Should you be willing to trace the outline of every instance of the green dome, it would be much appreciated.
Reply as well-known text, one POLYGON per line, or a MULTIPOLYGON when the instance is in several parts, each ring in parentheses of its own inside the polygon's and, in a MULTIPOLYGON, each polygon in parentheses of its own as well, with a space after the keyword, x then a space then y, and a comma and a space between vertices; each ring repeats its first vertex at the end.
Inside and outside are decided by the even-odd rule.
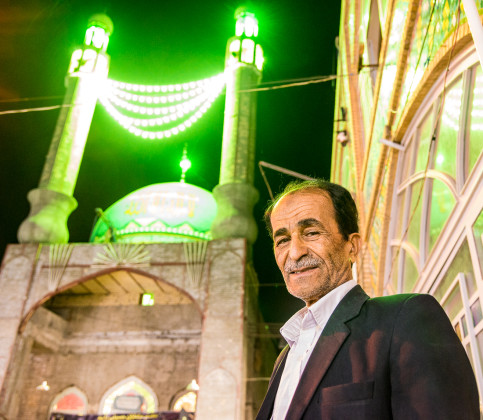
POLYGON ((155 184, 137 190, 121 199, 108 208, 97 221, 92 232, 90 242, 97 242, 158 243, 163 242, 181 242, 195 240, 211 240, 210 228, 216 213, 216 203, 211 192, 191 184, 174 182, 168 183, 155 184))

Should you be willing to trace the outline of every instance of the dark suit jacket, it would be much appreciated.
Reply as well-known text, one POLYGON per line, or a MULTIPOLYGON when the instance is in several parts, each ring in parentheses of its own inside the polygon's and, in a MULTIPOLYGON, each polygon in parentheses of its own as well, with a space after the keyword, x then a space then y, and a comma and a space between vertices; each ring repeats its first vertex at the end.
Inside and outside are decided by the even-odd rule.
MULTIPOLYGON (((456 420, 479 419, 479 403, 476 381, 468 358, 445 313, 437 301, 430 295, 404 294, 370 299, 360 287, 356 285, 343 299, 333 312, 317 343, 302 375, 286 416, 287 420, 305 419, 310 420, 324 419, 349 420, 365 419, 378 420, 391 419, 456 420)), ((270 420, 272 413, 274 401, 288 352, 288 345, 277 359, 267 394, 258 414, 256 420, 270 420)))

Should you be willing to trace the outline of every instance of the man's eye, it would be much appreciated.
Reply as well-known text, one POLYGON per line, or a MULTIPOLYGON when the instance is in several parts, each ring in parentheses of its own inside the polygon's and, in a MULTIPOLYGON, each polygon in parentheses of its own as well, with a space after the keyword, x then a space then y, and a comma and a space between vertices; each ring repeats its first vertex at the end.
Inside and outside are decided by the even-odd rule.
POLYGON ((317 231, 307 231, 309 232, 305 232, 305 236, 315 236, 319 234, 319 232, 317 231))
POLYGON ((281 245, 287 242, 288 240, 288 238, 280 238, 282 239, 278 239, 275 243, 276 247, 277 246, 281 245))

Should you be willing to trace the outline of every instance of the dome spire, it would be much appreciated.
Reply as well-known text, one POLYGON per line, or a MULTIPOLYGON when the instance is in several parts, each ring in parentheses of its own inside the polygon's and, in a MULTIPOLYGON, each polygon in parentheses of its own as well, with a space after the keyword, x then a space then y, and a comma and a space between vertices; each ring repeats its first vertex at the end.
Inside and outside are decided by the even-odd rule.
POLYGON ((182 170, 180 182, 183 183, 185 182, 185 177, 186 173, 191 167, 191 161, 188 159, 187 154, 187 143, 185 143, 183 150, 182 158, 179 164, 182 170))

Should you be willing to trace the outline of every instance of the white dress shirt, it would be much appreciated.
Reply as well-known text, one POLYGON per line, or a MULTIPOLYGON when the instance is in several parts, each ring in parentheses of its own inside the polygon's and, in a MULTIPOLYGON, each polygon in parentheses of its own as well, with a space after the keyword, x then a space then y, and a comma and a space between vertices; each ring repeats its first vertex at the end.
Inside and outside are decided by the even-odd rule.
POLYGON ((290 347, 275 400, 273 409, 272 420, 284 420, 301 376, 310 357, 314 347, 334 310, 343 298, 357 283, 355 280, 350 280, 337 287, 308 308, 304 307, 292 316, 284 325, 280 331, 290 347))

